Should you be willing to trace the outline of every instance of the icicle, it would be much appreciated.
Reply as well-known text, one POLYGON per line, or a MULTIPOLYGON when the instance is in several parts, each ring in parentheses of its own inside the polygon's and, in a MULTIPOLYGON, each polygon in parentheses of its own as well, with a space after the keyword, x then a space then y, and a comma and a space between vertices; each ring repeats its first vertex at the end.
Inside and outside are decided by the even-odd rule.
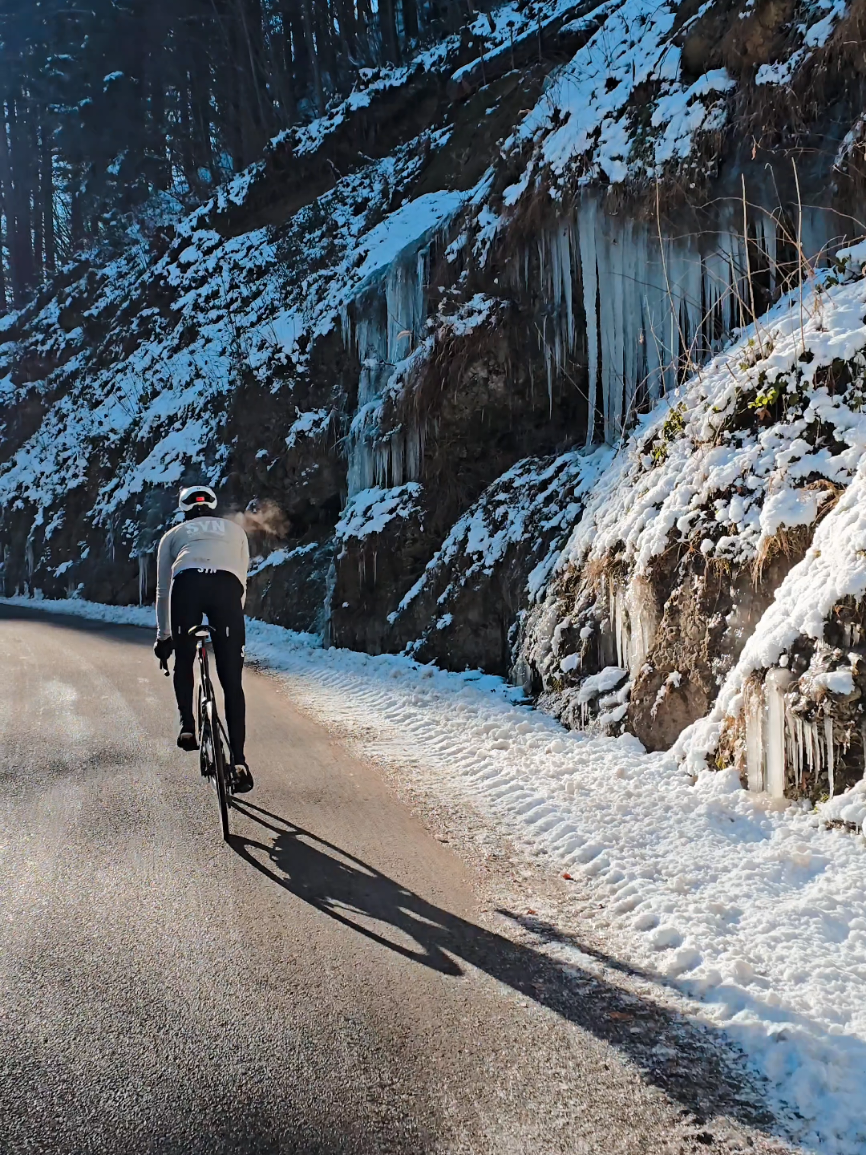
POLYGON ((761 235, 763 243, 762 247, 767 260, 769 272, 769 286, 771 294, 775 293, 777 278, 777 223, 775 217, 767 213, 761 213, 758 218, 761 235))
POLYGON ((796 716, 790 711, 786 699, 785 716, 785 737, 786 763, 788 771, 797 783, 799 778, 799 773, 797 761, 796 734, 796 716))
POLYGON ((627 658, 628 668, 632 677, 637 677, 645 663, 653 644, 657 627, 657 614, 654 594, 650 583, 638 577, 630 583, 626 597, 628 623, 627 658))
POLYGON ((325 582, 325 593, 319 615, 323 646, 326 650, 331 647, 333 639, 332 634, 332 610, 337 581, 336 560, 336 553, 332 551, 325 582))
POLYGON ((626 341, 625 319, 623 307, 623 248, 621 236, 613 236, 609 245, 609 293, 613 298, 613 322, 607 356, 603 368, 605 372, 609 419, 606 435, 607 441, 614 442, 622 435, 624 422, 625 394, 628 385, 624 377, 624 349, 626 341))
POLYGON ((748 682, 745 697, 745 734, 747 777, 749 790, 758 793, 764 790, 763 704, 761 688, 748 682))
POLYGON ((572 255, 572 233, 569 221, 564 221, 560 233, 562 286, 565 324, 565 346, 570 354, 574 352, 576 341, 576 331, 573 295, 573 283, 574 275, 572 255))
POLYGON ((787 735, 787 760, 792 773, 794 786, 799 790, 802 783, 802 759, 804 759, 804 730, 802 730, 802 718, 797 714, 793 714, 790 709, 785 709, 785 728, 787 735))
POLYGON ((587 448, 591 445, 595 436, 595 419, 597 387, 599 367, 598 332, 598 276, 596 242, 596 205, 594 199, 586 198, 581 204, 578 211, 578 225, 584 310, 586 321, 586 336, 588 379, 587 448))
POLYGON ((683 352, 687 355, 689 371, 695 358, 695 352, 698 344, 695 339, 701 329, 702 321, 702 295, 703 263, 699 254, 687 248, 680 250, 682 265, 681 277, 682 301, 681 312, 686 348, 683 352))
POLYGON ((351 348, 353 343, 353 337, 351 317, 349 304, 345 303, 340 310, 341 335, 343 344, 347 350, 351 348))
POLYGON ((419 477, 425 437, 420 423, 398 430, 385 442, 379 444, 376 402, 394 372, 394 366, 413 351, 421 337, 427 313, 427 285, 429 262, 429 243, 390 266, 382 281, 369 288, 354 306, 356 319, 353 326, 348 306, 342 311, 343 341, 352 340, 361 365, 358 383, 357 413, 348 438, 348 488, 350 497, 372 485, 392 486, 419 477))
POLYGON ((612 282, 610 247, 604 234, 604 225, 607 219, 603 217, 603 227, 599 232, 604 243, 598 250, 600 352, 600 370, 602 401, 602 410, 604 414, 604 439, 609 442, 616 437, 611 390, 611 381, 617 346, 615 306, 616 292, 612 282))
POLYGON ((829 788, 829 796, 832 798, 835 792, 834 771, 834 735, 833 720, 831 716, 826 715, 824 719, 824 734, 826 750, 827 769, 829 788))
POLYGON ((789 670, 774 668, 769 671, 765 679, 764 688, 766 703, 765 757, 766 775, 766 789, 771 796, 780 798, 785 796, 786 776, 785 747, 785 691, 793 678, 789 670))
POLYGON ((735 242, 733 237, 728 231, 722 231, 719 237, 719 254, 718 269, 720 276, 721 302, 721 322, 724 333, 730 332, 734 324, 735 316, 737 325, 741 323, 738 310, 738 304, 735 300, 735 287, 738 281, 734 257, 734 248, 735 242))
MULTIPOLYGON (((535 239, 538 262, 538 290, 549 305, 543 336, 549 389, 568 355, 577 347, 572 289, 575 262, 579 257, 588 387, 587 444, 592 444, 601 431, 595 429, 595 413, 599 408, 604 415, 604 439, 615 441, 631 418, 637 393, 645 386, 650 401, 676 386, 682 373, 726 341, 733 326, 746 323, 748 316, 745 254, 741 226, 733 211, 725 213, 713 242, 691 235, 664 239, 661 248, 654 228, 629 216, 608 216, 595 193, 583 192, 572 223, 561 221, 535 239)), ((756 244, 766 256, 772 288, 776 280, 777 221, 766 213, 756 223, 756 244)), ((523 252, 523 281, 529 277, 530 245, 523 252)))
POLYGON ((629 632, 626 618, 624 600, 620 591, 612 582, 608 597, 610 626, 615 650, 617 666, 624 669, 628 668, 629 656, 629 632))
POLYGON ((148 585, 148 554, 139 552, 138 557, 139 585, 139 606, 144 605, 146 600, 148 585))
POLYGON ((805 739, 804 748, 804 768, 810 769, 814 782, 822 776, 824 764, 824 744, 823 735, 815 721, 803 723, 805 739))
POLYGON ((806 752, 806 729, 804 721, 802 717, 798 717, 798 752, 799 756, 798 779, 798 787, 802 788, 807 767, 806 752))

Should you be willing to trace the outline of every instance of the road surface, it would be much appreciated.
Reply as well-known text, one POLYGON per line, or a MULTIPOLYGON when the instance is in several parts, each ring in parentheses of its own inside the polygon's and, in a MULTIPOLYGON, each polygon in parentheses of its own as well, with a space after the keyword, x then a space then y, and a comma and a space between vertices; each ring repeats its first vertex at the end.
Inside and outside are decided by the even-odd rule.
POLYGON ((257 788, 233 815, 234 845, 220 842, 215 797, 199 775, 196 757, 178 752, 170 683, 159 676, 146 633, 0 606, 0 1151, 14 1155, 291 1153, 529 1155, 779 1150, 754 1099, 725 1080, 707 1037, 651 1005, 623 1009, 618 991, 577 972, 564 976, 539 954, 484 927, 476 879, 452 851, 431 837, 379 777, 294 708, 275 679, 248 674, 250 757, 257 788))

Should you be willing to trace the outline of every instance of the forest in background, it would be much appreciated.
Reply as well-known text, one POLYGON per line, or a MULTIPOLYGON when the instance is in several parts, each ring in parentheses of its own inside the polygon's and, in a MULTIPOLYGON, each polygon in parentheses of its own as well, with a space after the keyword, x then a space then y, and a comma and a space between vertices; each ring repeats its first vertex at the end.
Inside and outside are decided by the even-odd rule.
POLYGON ((73 254, 107 238, 156 193, 169 193, 187 205, 203 199, 212 187, 258 158, 266 142, 280 131, 320 115, 331 97, 350 92, 362 69, 398 64, 417 41, 457 29, 473 11, 473 0, 92 0, 0 0, 0 99, 3 115, 0 157, 0 313, 22 306, 48 275, 73 254))

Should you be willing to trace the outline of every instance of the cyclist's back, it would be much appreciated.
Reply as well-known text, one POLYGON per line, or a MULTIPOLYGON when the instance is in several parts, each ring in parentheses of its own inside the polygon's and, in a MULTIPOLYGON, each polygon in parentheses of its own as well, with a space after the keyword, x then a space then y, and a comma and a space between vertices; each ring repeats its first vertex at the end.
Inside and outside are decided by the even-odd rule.
POLYGON ((245 703, 242 684, 245 637, 244 606, 249 555, 247 536, 239 524, 215 515, 217 498, 211 489, 199 485, 181 491, 180 507, 186 520, 166 533, 160 541, 157 563, 157 641, 154 649, 161 661, 175 653, 174 686, 182 725, 177 745, 190 751, 197 748, 193 710, 195 640, 189 632, 206 617, 211 628, 217 672, 224 691, 227 726, 239 789, 251 789, 252 779, 245 761, 245 703))
POLYGON ((157 571, 157 620, 159 637, 168 637, 172 632, 170 622, 170 594, 173 581, 182 572, 190 570, 226 572, 235 576, 242 587, 242 596, 245 597, 249 552, 247 537, 241 526, 228 519, 209 514, 184 522, 167 532, 160 541, 157 571))

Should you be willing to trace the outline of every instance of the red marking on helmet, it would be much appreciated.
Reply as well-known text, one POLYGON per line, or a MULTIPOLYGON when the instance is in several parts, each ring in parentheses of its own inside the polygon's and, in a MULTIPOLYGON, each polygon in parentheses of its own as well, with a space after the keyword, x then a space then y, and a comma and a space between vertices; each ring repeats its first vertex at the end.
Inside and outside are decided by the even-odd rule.
POLYGON ((195 498, 196 502, 204 502, 208 499, 203 495, 199 495, 195 498))

